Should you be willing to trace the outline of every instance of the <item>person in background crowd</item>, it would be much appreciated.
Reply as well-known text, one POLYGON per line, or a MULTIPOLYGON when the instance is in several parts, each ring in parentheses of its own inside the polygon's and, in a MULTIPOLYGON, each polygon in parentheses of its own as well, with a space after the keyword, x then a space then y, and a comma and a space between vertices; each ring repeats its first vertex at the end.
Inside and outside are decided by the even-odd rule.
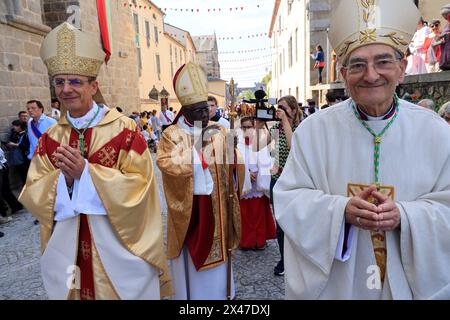
POLYGON ((44 114, 44 106, 40 101, 36 100, 29 100, 26 105, 27 111, 31 119, 28 122, 28 127, 27 131, 29 142, 30 147, 27 156, 27 158, 31 161, 38 143, 39 139, 46 130, 58 122, 54 119, 49 117, 44 114))
POLYGON ((160 108, 162 109, 160 113, 159 120, 160 120, 162 129, 161 130, 163 131, 168 127, 171 125, 175 118, 175 117, 172 111, 168 110, 168 106, 164 105, 160 108))
POLYGON ((210 120, 217 123, 226 129, 230 129, 230 125, 229 121, 223 118, 218 110, 217 99, 213 96, 208 96, 209 116, 210 120))
POLYGON ((412 65, 411 64, 412 69, 409 74, 414 75, 427 73, 426 64, 425 65, 426 52, 424 47, 425 41, 429 36, 431 32, 427 26, 422 18, 420 18, 417 24, 417 29, 411 42, 409 46, 409 49, 411 53, 412 57, 411 59, 412 65))
POLYGON ((317 45, 315 54, 311 54, 311 57, 315 60, 314 69, 317 69, 318 71, 319 84, 323 84, 322 73, 326 65, 325 61, 325 57, 323 49, 321 46, 322 45, 317 45))
POLYGON ((14 120, 12 123, 11 133, 10 134, 9 141, 6 145, 10 151, 9 154, 9 160, 8 162, 12 168, 18 172, 20 178, 22 183, 25 184, 29 164, 26 156, 26 152, 21 147, 24 139, 29 139, 26 135, 26 131, 22 129, 20 120, 14 120))
POLYGON ((308 106, 306 110, 307 112, 307 116, 309 116, 319 111, 318 106, 317 108, 316 101, 313 99, 309 99, 307 100, 308 106))
POLYGON ((435 111, 435 104, 433 100, 429 99, 424 99, 419 102, 418 101, 418 105, 425 108, 430 110, 435 111))
POLYGON ((267 240, 276 238, 276 231, 275 224, 268 197, 269 195, 271 175, 270 170, 272 166, 272 160, 270 156, 269 148, 264 148, 257 152, 253 151, 255 120, 251 117, 245 117, 240 119, 240 127, 242 134, 239 139, 238 148, 245 161, 245 175, 244 182, 240 199, 241 221, 241 236, 240 249, 261 250, 265 249, 267 240))
MULTIPOLYGON (((275 162, 271 172, 272 174, 270 186, 270 196, 272 207, 274 202, 273 189, 283 171, 290 152, 292 138, 293 134, 303 119, 298 107, 298 103, 295 97, 291 96, 284 96, 278 100, 278 108, 276 114, 277 119, 281 121, 277 123, 268 131, 265 128, 265 122, 256 119, 256 134, 258 143, 254 143, 255 150, 258 151, 275 141, 275 162)), ((276 232, 278 245, 280 252, 280 260, 274 268, 274 274, 280 276, 284 276, 284 233, 277 221, 276 228, 276 232)))
POLYGON ((9 175, 9 170, 7 160, 4 152, 2 148, 0 148, 0 215, 4 218, 9 221, 10 220, 7 216, 5 209, 8 209, 4 205, 5 201, 11 209, 11 214, 15 214, 24 208, 23 206, 17 199, 12 192, 10 188, 9 175))
POLYGON ((20 122, 21 129, 26 131, 28 126, 28 115, 27 111, 21 111, 18 113, 18 117, 20 122))
POLYGON ((440 28, 440 20, 433 19, 429 25, 431 32, 426 39, 424 43, 425 57, 425 61, 428 73, 440 72, 439 63, 441 52, 441 47, 442 39, 440 42, 438 39, 441 33, 440 28))
POLYGON ((439 114, 449 125, 450 123, 450 101, 446 103, 440 108, 439 114))
POLYGON ((447 25, 444 28, 441 35, 440 35, 438 40, 442 41, 441 48, 441 55, 439 63, 440 67, 441 70, 446 71, 450 70, 450 3, 442 7, 441 12, 442 17, 447 21, 447 25))
POLYGON ((51 117, 57 121, 59 121, 61 114, 60 108, 60 104, 59 100, 55 98, 51 100, 51 110, 50 117, 51 117))
POLYGON ((327 91, 326 98, 327 104, 323 105, 321 108, 321 110, 325 109, 334 105, 337 103, 337 99, 335 94, 331 91, 329 91, 328 93, 327 91))
POLYGON ((159 141, 161 138, 161 134, 162 124, 158 116, 157 115, 157 110, 153 110, 152 112, 151 121, 151 127, 156 136, 156 139, 159 141))

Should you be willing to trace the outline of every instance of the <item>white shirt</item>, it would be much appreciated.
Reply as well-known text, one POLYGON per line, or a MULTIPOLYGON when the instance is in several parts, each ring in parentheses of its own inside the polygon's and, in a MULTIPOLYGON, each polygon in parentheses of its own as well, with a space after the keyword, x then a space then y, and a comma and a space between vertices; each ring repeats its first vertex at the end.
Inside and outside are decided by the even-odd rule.
MULTIPOLYGON (((194 195, 211 195, 212 193, 214 184, 213 183, 212 176, 208 168, 203 169, 201 160, 197 151, 194 146, 192 149, 193 159, 193 169, 194 195)), ((202 131, 200 127, 191 127, 186 124, 184 116, 181 116, 178 120, 177 125, 183 130, 190 135, 194 135, 196 137, 193 139, 200 139, 202 131)))
POLYGON ((159 118, 162 124, 162 125, 166 125, 166 126, 171 124, 174 120, 174 115, 170 110, 166 110, 168 111, 162 112, 161 110, 159 118))

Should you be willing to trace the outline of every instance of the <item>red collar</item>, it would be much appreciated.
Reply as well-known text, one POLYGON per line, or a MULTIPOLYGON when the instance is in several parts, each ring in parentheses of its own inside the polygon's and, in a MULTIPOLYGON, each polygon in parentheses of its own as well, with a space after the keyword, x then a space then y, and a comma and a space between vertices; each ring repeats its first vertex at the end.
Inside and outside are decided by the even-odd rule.
POLYGON ((192 128, 195 126, 189 122, 185 117, 184 120, 184 121, 187 126, 191 128, 192 128))

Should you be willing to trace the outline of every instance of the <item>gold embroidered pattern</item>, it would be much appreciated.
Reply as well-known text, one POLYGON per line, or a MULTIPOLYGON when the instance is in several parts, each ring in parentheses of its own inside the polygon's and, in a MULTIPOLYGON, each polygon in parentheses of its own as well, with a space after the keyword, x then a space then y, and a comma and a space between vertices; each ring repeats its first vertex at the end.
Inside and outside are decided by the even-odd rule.
POLYGON ((364 8, 363 11, 363 19, 367 26, 369 25, 369 21, 373 18, 374 14, 374 7, 375 1, 373 0, 361 0, 361 3, 364 8))
POLYGON ((383 35, 380 36, 382 37, 386 37, 390 38, 391 41, 396 45, 404 45, 404 46, 408 45, 408 42, 404 40, 402 36, 396 36, 397 33, 395 32, 390 32, 390 33, 383 35))
POLYGON ((49 158, 50 158, 51 163, 54 165, 58 162, 56 155, 56 153, 58 152, 54 151, 49 158))
POLYGON ((364 31, 360 31, 360 34, 359 41, 363 44, 370 42, 375 42, 377 38, 376 29, 367 29, 364 31))
POLYGON ((96 77, 103 62, 103 61, 82 57, 76 56, 76 50, 75 33, 66 26, 64 26, 58 31, 57 38, 57 55, 44 61, 48 69, 51 76, 58 74, 78 74, 90 77, 96 77))
POLYGON ((80 251, 81 249, 82 256, 84 260, 88 260, 91 256, 91 248, 89 243, 85 241, 81 241, 81 246, 80 251))
POLYGON ((357 41, 358 40, 352 40, 354 41, 348 40, 350 41, 346 41, 343 45, 343 47, 339 50, 338 55, 341 56, 345 55, 348 51, 351 45, 357 41))
POLYGON ((80 295, 81 295, 81 299, 84 300, 94 300, 94 296, 92 291, 90 289, 84 288, 86 289, 82 289, 80 295))
POLYGON ((99 152, 99 156, 98 156, 100 164, 107 167, 111 167, 116 163, 117 157, 117 153, 115 149, 114 148, 110 146, 106 146, 99 152))
MULTIPOLYGON (((386 269, 387 257, 386 240, 384 231, 370 231, 375 259, 380 271, 381 282, 384 283, 386 269)), ((358 194, 362 191, 370 187, 371 186, 366 185, 354 184, 348 184, 347 191, 349 198, 358 194)), ((379 186, 379 192, 384 195, 394 200, 394 187, 384 186, 379 186)), ((368 197, 368 202, 376 204, 376 200, 372 197, 368 197)))
POLYGON ((133 136, 134 136, 133 132, 129 132, 126 137, 125 146, 126 144, 126 150, 128 150, 132 147, 131 146, 133 140, 133 136))

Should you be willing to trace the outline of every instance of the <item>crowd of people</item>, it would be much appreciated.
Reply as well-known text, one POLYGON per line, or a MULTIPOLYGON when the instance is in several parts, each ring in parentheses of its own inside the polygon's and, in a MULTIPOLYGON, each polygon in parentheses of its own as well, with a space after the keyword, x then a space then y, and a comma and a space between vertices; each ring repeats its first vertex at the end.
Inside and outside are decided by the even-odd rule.
POLYGON ((416 31, 412 40, 407 49, 406 54, 408 62, 408 66, 405 71, 407 75, 411 75, 431 73, 450 70, 450 20, 449 16, 450 12, 450 5, 447 5, 442 8, 441 13, 448 25, 441 26, 441 21, 438 19, 433 19, 428 22, 420 18, 418 22, 416 31))
MULTIPOLYGON (((419 18, 414 35, 402 54, 404 54, 408 62, 408 66, 405 70, 405 75, 415 75, 440 72, 450 70, 450 4, 443 6, 440 12, 446 24, 442 25, 441 20, 436 18, 426 22, 422 17, 419 18)), ((326 64, 324 51, 321 45, 316 45, 316 53, 311 53, 311 57, 314 61, 313 68, 318 71, 318 84, 323 84, 322 74, 326 64)), ((336 52, 333 50, 331 54, 330 75, 330 82, 342 82, 342 77, 338 72, 342 65, 337 59, 336 52)))
MULTIPOLYGON (((18 177, 19 183, 22 187, 25 183, 30 163, 38 144, 38 140, 45 131, 59 120, 59 102, 52 99, 52 111, 50 115, 46 115, 44 106, 40 100, 31 100, 26 103, 26 111, 20 111, 17 119, 12 122, 8 141, 2 141, 2 148, 0 148, 1 176, 0 186, 1 190, 0 203, 0 224, 4 224, 12 221, 14 214, 21 212, 24 207, 18 202, 16 197, 12 191, 13 186, 10 182, 10 169, 14 172, 14 177, 18 177), (7 152, 8 156, 6 156, 5 151, 7 152), (10 209, 8 213, 8 205, 10 209)), ((0 237, 5 235, 0 231, 0 237)), ((39 220, 34 220, 36 225, 39 220)))

